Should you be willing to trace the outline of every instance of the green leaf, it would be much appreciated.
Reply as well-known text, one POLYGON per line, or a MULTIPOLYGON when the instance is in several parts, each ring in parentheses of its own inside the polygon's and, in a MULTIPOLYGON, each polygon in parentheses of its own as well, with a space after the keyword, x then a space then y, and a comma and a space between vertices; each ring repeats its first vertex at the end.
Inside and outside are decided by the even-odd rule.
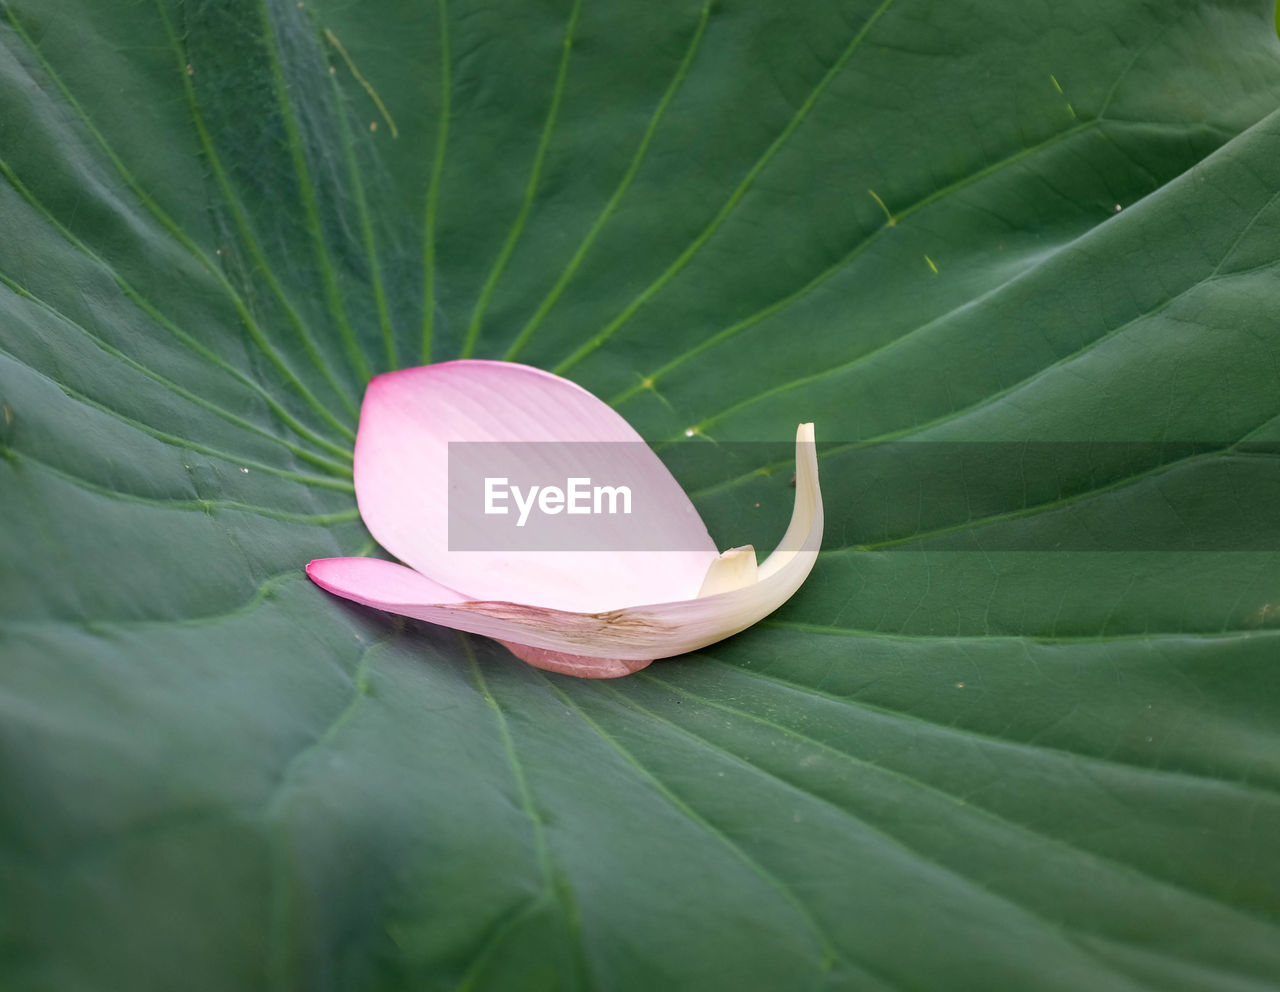
POLYGON ((706 2, 383 0, 4 0, 0 24, 0 986, 16 989, 882 989, 1247 990, 1280 984, 1280 323, 1280 52, 1271 0, 1187 0, 706 2), (355 412, 369 374, 461 355, 522 360, 566 374, 612 402, 645 435, 670 455, 721 545, 775 541, 791 501, 790 469, 762 459, 730 473, 708 455, 728 441, 783 441, 810 419, 821 437, 828 544, 810 581, 782 611, 736 638, 612 684, 575 681, 527 669, 494 643, 352 607, 312 587, 300 569, 309 558, 371 552, 350 488, 355 412), (883 441, 933 442, 939 458, 891 462, 883 441))

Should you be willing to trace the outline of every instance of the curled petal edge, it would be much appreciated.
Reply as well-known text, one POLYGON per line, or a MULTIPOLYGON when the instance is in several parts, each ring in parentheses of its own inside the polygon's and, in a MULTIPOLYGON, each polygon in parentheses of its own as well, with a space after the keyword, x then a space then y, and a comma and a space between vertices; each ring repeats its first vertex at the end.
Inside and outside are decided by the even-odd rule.
POLYGON ((527 662, 541 668, 588 677, 617 677, 642 668, 653 660, 694 651, 746 629, 777 609, 800 588, 815 564, 821 544, 824 523, 813 424, 800 424, 796 434, 796 500, 788 530, 776 550, 758 566, 755 583, 693 599, 627 607, 595 613, 580 613, 509 602, 471 600, 404 566, 373 558, 319 559, 308 564, 307 573, 321 588, 364 605, 500 640, 527 662))

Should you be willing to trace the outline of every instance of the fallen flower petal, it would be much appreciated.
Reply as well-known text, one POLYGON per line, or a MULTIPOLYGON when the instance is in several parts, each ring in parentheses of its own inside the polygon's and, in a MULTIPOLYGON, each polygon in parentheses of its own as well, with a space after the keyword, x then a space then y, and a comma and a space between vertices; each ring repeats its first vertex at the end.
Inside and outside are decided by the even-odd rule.
POLYGON ((453 441, 640 442, 640 438, 614 410, 574 383, 514 362, 457 361, 386 374, 372 381, 364 400, 355 453, 355 486, 362 517, 376 540, 411 567, 371 558, 319 559, 307 565, 307 574, 323 589, 365 605, 497 639, 530 665, 566 674, 600 678, 618 677, 643 668, 653 660, 692 651, 739 632, 775 610, 799 588, 815 564, 822 536, 823 515, 812 423, 797 428, 795 504, 790 524, 777 549, 759 566, 749 545, 719 554, 691 503, 656 455, 642 443, 625 445, 628 457, 661 500, 668 547, 688 550, 596 552, 562 551, 448 551, 448 442, 453 441))

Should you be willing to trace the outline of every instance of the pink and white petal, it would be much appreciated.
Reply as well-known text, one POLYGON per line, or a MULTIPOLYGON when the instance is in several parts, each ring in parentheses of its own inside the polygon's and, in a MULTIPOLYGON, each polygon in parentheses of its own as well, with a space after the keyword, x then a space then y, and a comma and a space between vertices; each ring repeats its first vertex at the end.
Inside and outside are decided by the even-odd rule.
POLYGON ((797 477, 795 500, 790 525, 778 547, 759 567, 760 578, 755 584, 699 598, 589 614, 534 610, 517 604, 484 602, 467 603, 461 610, 471 615, 468 630, 555 651, 623 659, 663 658, 694 651, 746 629, 780 607, 800 588, 816 562, 823 537, 824 517, 812 423, 797 429, 796 454, 797 477))
POLYGON ((752 585, 708 596, 598 612, 576 612, 503 601, 464 601, 449 589, 450 599, 427 599, 423 595, 443 588, 419 575, 423 585, 402 574, 411 570, 372 559, 355 559, 376 564, 353 567, 351 558, 314 561, 307 570, 324 588, 367 605, 554 654, 647 664, 650 659, 669 657, 696 650, 743 630, 781 606, 804 582, 816 561, 821 542, 824 522, 812 425, 801 425, 797 433, 797 485, 792 521, 782 542, 760 570, 771 564, 769 573, 752 585), (373 574, 388 568, 397 573, 373 574))
MULTIPOLYGON (((306 568, 308 576, 326 591, 363 605, 410 617, 438 622, 443 625, 479 633, 484 624, 474 625, 468 622, 469 614, 461 614, 451 623, 445 608, 469 602, 465 597, 400 564, 367 557, 315 559, 306 568)), ((653 659, 628 660, 588 656, 547 649, 499 639, 513 654, 535 667, 560 673, 593 678, 615 678, 635 672, 649 665, 653 659)), ((489 604, 503 606, 512 611, 519 609, 513 604, 489 604)))
MULTIPOLYGON (((325 590, 363 605, 402 614, 414 604, 446 605, 467 602, 459 594, 400 564, 366 557, 316 559, 307 565, 307 575, 325 590)), ((591 678, 616 678, 639 670, 651 663, 651 659, 637 661, 586 656, 553 651, 512 642, 501 641, 517 657, 535 667, 559 673, 591 678)))
MULTIPOLYGON (((376 377, 368 387, 362 408, 355 453, 355 488, 363 521, 380 544, 414 569, 472 598, 520 602, 571 611, 592 611, 640 603, 694 597, 717 550, 696 510, 664 465, 617 412, 578 385, 538 369, 513 363, 464 360, 398 371, 376 377), (450 550, 450 442, 507 442, 503 455, 515 461, 509 475, 532 474, 553 485, 564 480, 548 478, 546 459, 579 442, 593 442, 594 478, 603 485, 619 474, 642 481, 646 511, 661 522, 661 534, 637 546, 634 518, 593 519, 593 527, 604 527, 598 548, 650 547, 658 550, 450 550)), ((478 499, 454 507, 453 525, 469 534, 497 526, 478 499)))
MULTIPOLYGON (((593 658, 613 657, 609 652, 592 650, 598 644, 611 644, 610 632, 626 611, 598 614, 576 613, 511 602, 474 601, 402 565, 374 558, 334 558, 314 560, 307 565, 307 575, 326 591, 361 604, 405 616, 554 653, 593 658)), ((632 648, 624 660, 647 662, 654 657, 632 648)))

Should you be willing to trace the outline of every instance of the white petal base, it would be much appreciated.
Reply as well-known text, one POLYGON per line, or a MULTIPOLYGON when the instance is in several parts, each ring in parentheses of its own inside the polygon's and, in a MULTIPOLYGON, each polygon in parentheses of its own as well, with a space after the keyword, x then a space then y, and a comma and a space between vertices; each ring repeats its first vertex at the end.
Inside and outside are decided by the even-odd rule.
POLYGON ((629 675, 646 667, 652 663, 652 659, 640 661, 590 657, 548 650, 536 647, 504 641, 499 641, 517 657, 534 667, 566 675, 591 678, 615 678, 629 675))
POLYGON ((755 584, 757 580, 757 564, 754 546, 746 545, 726 551, 713 560, 706 574, 698 594, 699 598, 737 590, 755 584))

